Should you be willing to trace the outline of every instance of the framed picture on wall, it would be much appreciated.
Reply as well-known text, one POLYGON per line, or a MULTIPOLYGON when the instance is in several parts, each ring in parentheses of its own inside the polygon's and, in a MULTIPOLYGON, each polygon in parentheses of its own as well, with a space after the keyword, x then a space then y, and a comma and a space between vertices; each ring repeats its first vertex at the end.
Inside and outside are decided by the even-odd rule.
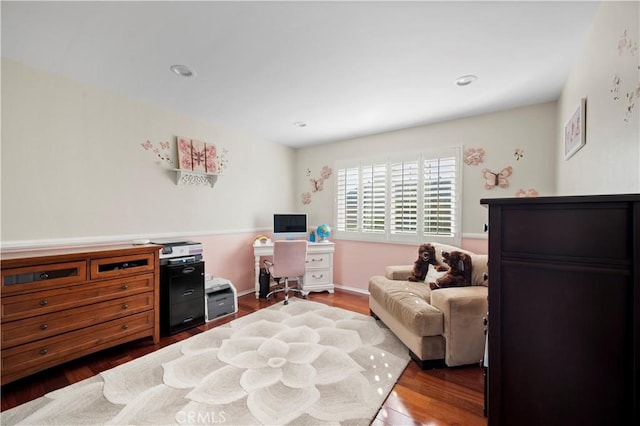
POLYGON ((564 133, 564 145, 565 161, 570 158, 585 145, 586 141, 586 98, 582 98, 578 107, 565 126, 564 133))

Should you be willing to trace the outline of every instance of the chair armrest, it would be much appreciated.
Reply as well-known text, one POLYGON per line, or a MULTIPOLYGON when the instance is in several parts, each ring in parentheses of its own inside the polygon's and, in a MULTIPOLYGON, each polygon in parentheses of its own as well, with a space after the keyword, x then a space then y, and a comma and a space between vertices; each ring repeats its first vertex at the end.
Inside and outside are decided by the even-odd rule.
POLYGON ((413 265, 399 265, 395 266, 387 266, 385 269, 385 276, 387 279, 394 280, 406 281, 411 273, 413 269, 413 265))
POLYGON ((446 352, 445 363, 449 366, 472 364, 481 362, 484 355, 485 340, 483 318, 487 316, 488 302, 488 288, 484 286, 470 286, 439 289, 431 291, 431 304, 442 312, 444 317, 444 335, 446 343, 446 352))

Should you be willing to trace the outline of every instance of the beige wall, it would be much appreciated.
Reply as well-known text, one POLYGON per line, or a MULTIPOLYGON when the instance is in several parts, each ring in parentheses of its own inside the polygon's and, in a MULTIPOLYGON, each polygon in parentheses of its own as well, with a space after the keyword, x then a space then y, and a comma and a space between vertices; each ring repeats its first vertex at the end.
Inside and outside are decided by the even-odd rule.
POLYGON ((597 14, 590 34, 573 67, 559 101, 557 139, 557 191, 559 195, 576 194, 639 193, 640 189, 640 56, 639 50, 640 2, 603 2, 597 14), (582 96, 587 98, 586 145, 568 160, 564 159, 564 125, 575 110, 582 96), (619 99, 615 100, 612 92, 614 75, 620 78, 619 99), (630 104, 626 94, 635 90, 632 113, 627 113, 630 104), (626 41, 628 45, 635 46, 635 50, 618 49, 619 43, 626 41), (626 30, 627 37, 622 37, 626 30))
POLYGON ((311 203, 305 206, 301 203, 300 194, 310 189, 306 170, 312 170, 312 177, 318 177, 323 165, 334 167, 335 160, 366 157, 406 151, 410 152, 424 148, 462 145, 466 148, 483 148, 485 152, 484 163, 477 165, 463 165, 463 216, 462 220, 463 234, 470 238, 483 237, 483 226, 487 220, 487 209, 479 204, 480 198, 513 197, 519 189, 535 188, 542 195, 553 195, 555 190, 555 155, 556 103, 546 103, 527 107, 431 125, 402 130, 330 144, 301 149, 297 151, 294 176, 297 184, 298 197, 296 201, 299 207, 308 213, 312 225, 333 222, 334 175, 325 182, 323 191, 312 194, 311 203), (509 178, 510 188, 485 189, 482 169, 486 167, 493 171, 498 171, 507 166, 513 166, 513 173, 509 178), (516 148, 524 150, 524 156, 518 161, 514 155, 516 148))
POLYGON ((43 244, 63 241, 74 242, 171 235, 196 235, 252 231, 261 227, 270 227, 272 210, 292 208, 294 191, 292 174, 293 150, 264 140, 260 140, 182 115, 49 74, 10 61, 2 60, 2 224, 1 233, 3 246, 43 244), (148 140, 157 145, 162 141, 171 141, 173 150, 176 134, 213 143, 228 150, 228 167, 214 187, 179 186, 175 184, 175 174, 150 151, 143 150, 141 144, 148 140))

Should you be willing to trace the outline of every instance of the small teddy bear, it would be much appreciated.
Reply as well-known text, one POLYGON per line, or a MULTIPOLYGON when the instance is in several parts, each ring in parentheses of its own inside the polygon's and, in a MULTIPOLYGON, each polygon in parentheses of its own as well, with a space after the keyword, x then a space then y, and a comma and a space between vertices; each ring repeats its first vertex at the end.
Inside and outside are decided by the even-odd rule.
POLYGON ((448 268, 442 265, 438 265, 435 253, 435 249, 432 244, 427 243, 419 245, 418 257, 414 264, 413 269, 407 281, 420 282, 424 281, 429 268, 429 264, 433 264, 437 271, 446 271, 448 268))
POLYGON ((446 252, 442 252, 443 261, 450 267, 448 272, 444 276, 429 284, 430 288, 433 290, 440 288, 452 287, 471 286, 472 266, 472 261, 470 255, 457 251, 446 252))

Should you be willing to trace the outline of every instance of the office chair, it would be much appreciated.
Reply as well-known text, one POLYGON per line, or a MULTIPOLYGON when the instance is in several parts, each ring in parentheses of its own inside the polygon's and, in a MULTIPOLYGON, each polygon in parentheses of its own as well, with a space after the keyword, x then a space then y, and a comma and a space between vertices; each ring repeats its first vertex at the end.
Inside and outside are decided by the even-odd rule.
POLYGON ((278 292, 284 292, 285 299, 283 304, 288 305, 288 299, 289 291, 301 293, 304 299, 308 295, 300 288, 294 288, 290 288, 288 284, 290 278, 297 280, 300 287, 305 273, 306 266, 307 244, 307 240, 276 240, 274 243, 273 262, 265 261, 271 275, 278 283, 280 279, 284 279, 284 286, 268 293, 265 299, 269 300, 270 296, 278 292))

